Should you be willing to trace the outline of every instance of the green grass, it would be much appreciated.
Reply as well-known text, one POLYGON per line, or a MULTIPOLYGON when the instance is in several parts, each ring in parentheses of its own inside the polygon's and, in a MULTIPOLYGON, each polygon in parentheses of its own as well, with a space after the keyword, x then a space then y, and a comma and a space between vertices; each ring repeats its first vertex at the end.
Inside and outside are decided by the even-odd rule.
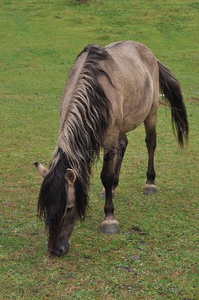
POLYGON ((20 1, 2 0, 0 5, 1 35, 1 52, 0 67, 1 85, 0 89, 1 101, 0 119, 1 123, 1 135, 0 170, 1 178, 0 243, 1 275, 0 285, 1 299, 155 299, 198 299, 198 209, 199 155, 198 116, 199 110, 198 41, 198 2, 189 0, 139 1, 79 1, 60 0, 38 1, 34 0, 20 1), (136 40, 145 44, 155 53, 156 57, 168 66, 179 79, 185 97, 190 127, 190 139, 188 147, 183 152, 179 147, 172 133, 169 110, 161 106, 158 113, 158 145, 155 157, 156 165, 158 194, 146 198, 141 192, 146 179, 147 155, 144 140, 144 128, 141 126, 128 135, 129 143, 121 172, 121 180, 114 200, 116 217, 119 222, 120 232, 115 235, 102 235, 101 230, 101 223, 104 217, 103 208, 105 202, 98 197, 102 187, 100 180, 101 161, 93 169, 93 175, 90 193, 90 207, 86 221, 78 223, 71 239, 72 245, 69 254, 59 258, 49 256, 46 250, 44 224, 38 220, 36 213, 37 198, 41 180, 32 163, 36 159, 47 166, 57 141, 59 126, 59 103, 67 75, 78 53, 89 43, 104 45, 114 41, 126 39, 136 40))

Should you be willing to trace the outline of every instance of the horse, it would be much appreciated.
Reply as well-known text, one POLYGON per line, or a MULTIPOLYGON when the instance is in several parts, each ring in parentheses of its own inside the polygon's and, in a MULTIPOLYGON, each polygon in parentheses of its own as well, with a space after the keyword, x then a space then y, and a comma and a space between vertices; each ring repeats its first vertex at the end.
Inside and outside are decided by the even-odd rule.
POLYGON ((148 162, 147 179, 144 188, 144 194, 152 194, 156 192, 154 162, 154 154, 156 146, 156 117, 159 104, 159 91, 164 95, 165 102, 171 109, 171 118, 173 130, 176 134, 181 148, 187 142, 189 130, 187 115, 179 82, 165 65, 161 63, 147 47, 141 43, 130 41, 119 41, 103 47, 94 44, 86 46, 77 57, 69 73, 62 95, 60 107, 60 124, 58 140, 48 169, 38 162, 34 163, 39 173, 44 178, 40 189, 37 208, 39 217, 44 218, 46 228, 48 232, 48 250, 50 254, 58 256, 68 253, 70 246, 70 237, 78 220, 85 218, 86 212, 89 205, 89 189, 91 170, 93 164, 99 157, 101 149, 104 149, 101 180, 104 187, 100 197, 105 196, 105 204, 104 208, 105 218, 102 224, 102 233, 118 233, 118 223, 114 216, 113 196, 118 185, 121 165, 128 142, 126 134, 136 128, 143 122, 145 127, 146 138, 145 140, 148 152, 148 162))

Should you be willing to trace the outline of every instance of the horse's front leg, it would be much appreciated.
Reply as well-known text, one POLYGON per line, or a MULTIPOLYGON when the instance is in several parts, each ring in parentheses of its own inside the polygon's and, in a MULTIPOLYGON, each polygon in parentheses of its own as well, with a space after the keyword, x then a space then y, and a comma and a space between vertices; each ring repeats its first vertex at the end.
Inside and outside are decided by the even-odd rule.
POLYGON ((115 150, 111 149, 113 150, 105 150, 104 152, 103 167, 101 174, 101 179, 105 189, 105 192, 106 198, 104 210, 105 214, 105 219, 102 224, 102 229, 103 233, 114 233, 118 232, 118 223, 115 219, 114 214, 114 207, 112 199, 113 197, 112 192, 114 181, 114 166, 115 150))
MULTIPOLYGON (((118 140, 117 147, 117 151, 115 155, 114 162, 114 179, 112 189, 112 194, 113 198, 115 194, 115 189, 117 188, 119 181, 119 176, 122 163, 123 158, 125 153, 126 148, 128 144, 128 140, 125 134, 121 134, 123 135, 120 135, 118 140)), ((102 199, 105 199, 106 197, 105 189, 104 187, 100 195, 101 200, 102 199)))

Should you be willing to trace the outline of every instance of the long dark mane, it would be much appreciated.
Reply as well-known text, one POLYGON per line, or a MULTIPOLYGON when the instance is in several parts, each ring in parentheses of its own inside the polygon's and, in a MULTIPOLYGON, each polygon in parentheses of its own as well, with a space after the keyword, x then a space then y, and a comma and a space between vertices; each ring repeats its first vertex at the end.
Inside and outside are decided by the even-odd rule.
POLYGON ((104 91, 102 86, 99 82, 99 76, 104 76, 112 86, 111 78, 100 65, 100 61, 105 60, 113 60, 105 49, 95 45, 88 45, 78 56, 76 62, 83 53, 87 53, 85 61, 76 83, 68 111, 66 113, 65 121, 60 131, 57 148, 55 150, 50 166, 49 172, 42 184, 39 197, 38 206, 38 211, 40 215, 44 215, 46 222, 46 226, 52 229, 59 224, 65 211, 67 200, 67 194, 65 180, 65 173, 67 168, 72 168, 76 174, 75 188, 76 196, 76 202, 79 216, 84 218, 88 204, 88 191, 90 182, 91 166, 94 161, 99 157, 100 147, 107 128, 111 109, 111 104, 104 91))
POLYGON ((112 86, 112 83, 110 77, 100 65, 100 61, 111 61, 112 59, 108 52, 103 48, 96 45, 89 45, 83 50, 77 58, 76 63, 78 63, 78 59, 83 53, 87 53, 83 68, 82 69, 77 80, 68 111, 66 113, 65 121, 61 129, 61 130, 58 142, 59 147, 62 148, 71 163, 73 169, 81 176, 81 172, 90 174, 90 164, 85 164, 85 160, 91 159, 91 161, 99 155, 100 146, 103 140, 104 134, 107 128, 111 109, 111 104, 105 93, 103 88, 99 81, 99 76, 104 76, 112 86), (82 167, 81 163, 82 159, 84 163, 82 167))
MULTIPOLYGON (((45 220, 46 227, 52 230, 56 229, 60 222, 62 218, 65 211, 67 199, 67 186, 65 181, 65 177, 66 169, 71 167, 69 163, 64 152, 59 147, 58 154, 58 160, 56 165, 53 170, 48 173, 46 177, 45 177, 41 186, 38 203, 38 213, 40 217, 44 216, 45 220)), ((86 209, 88 205, 88 192, 89 178, 85 178, 83 182, 77 177, 75 183, 75 187, 77 203, 77 209, 79 216, 84 217, 86 212, 86 209)))
POLYGON ((58 153, 59 158, 55 167, 53 170, 50 170, 46 177, 45 177, 41 186, 38 203, 38 212, 40 216, 44 215, 46 226, 52 229, 56 227, 59 223, 63 215, 66 205, 66 196, 67 194, 65 180, 65 176, 66 170, 68 166, 68 163, 64 154, 62 150, 59 148, 58 153))

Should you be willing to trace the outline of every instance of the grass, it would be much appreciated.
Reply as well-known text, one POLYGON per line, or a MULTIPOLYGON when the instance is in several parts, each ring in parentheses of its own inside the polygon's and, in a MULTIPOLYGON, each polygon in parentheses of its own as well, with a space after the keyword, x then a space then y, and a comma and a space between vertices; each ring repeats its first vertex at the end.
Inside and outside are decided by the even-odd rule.
POLYGON ((197 37, 198 3, 194 1, 139 1, 71 1, 38 1, 34 0, 22 1, 2 0, 0 5, 1 23, 1 57, 0 61, 1 73, 1 154, 1 182, 0 243, 1 273, 0 289, 2 294, 1 299, 199 299, 197 266, 198 262, 198 157, 199 153, 198 122, 199 81, 197 60, 198 48, 197 37), (99 178, 101 162, 94 166, 90 197, 90 208, 86 221, 78 223, 71 239, 72 246, 68 255, 60 258, 50 257, 46 251, 44 225, 36 217, 37 195, 42 181, 31 162, 38 160, 47 166, 55 147, 59 128, 59 103, 67 74, 77 55, 86 44, 93 43, 104 45, 114 41, 126 39, 137 40, 147 45, 163 63, 167 65, 179 79, 185 97, 190 127, 190 139, 188 147, 184 151, 180 150, 172 133, 169 110, 161 106, 158 113, 158 145, 156 153, 156 165, 158 193, 150 198, 142 195, 142 188, 146 179, 147 158, 143 126, 128 134, 129 144, 121 172, 121 180, 114 200, 116 217, 119 222, 120 230, 117 235, 102 235, 101 230, 101 223, 104 217, 103 208, 104 202, 98 197, 102 187, 99 178))

